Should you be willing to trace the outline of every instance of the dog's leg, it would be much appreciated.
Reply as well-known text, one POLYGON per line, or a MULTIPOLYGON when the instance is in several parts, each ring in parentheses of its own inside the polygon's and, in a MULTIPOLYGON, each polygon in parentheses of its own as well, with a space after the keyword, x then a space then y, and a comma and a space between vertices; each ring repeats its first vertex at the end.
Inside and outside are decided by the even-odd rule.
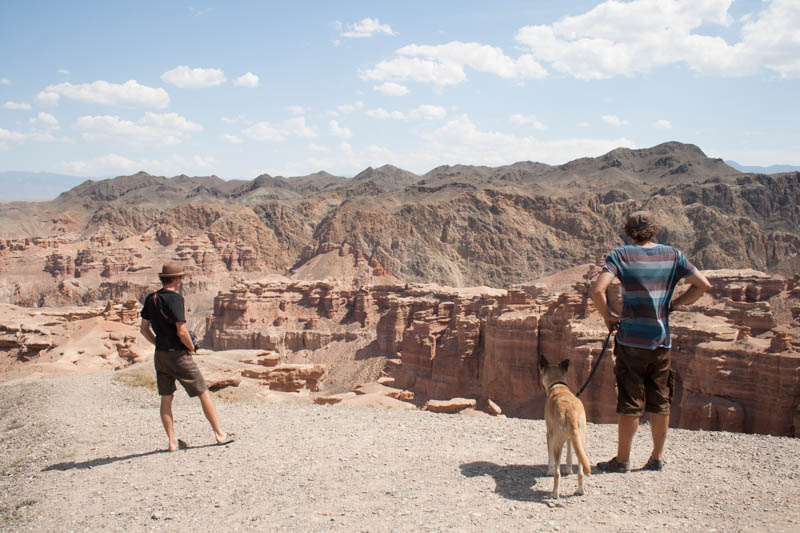
POLYGON ((551 442, 552 446, 550 452, 552 455, 554 463, 553 475, 554 479, 553 486, 552 497, 558 500, 559 496, 560 465, 560 458, 563 445, 563 442, 556 443, 554 438, 551 442))
POLYGON ((549 428, 546 434, 548 454, 548 475, 554 475, 554 468, 553 445, 553 437, 549 428))
MULTIPOLYGON (((580 460, 578 460, 578 486, 576 494, 581 495, 585 494, 584 479, 584 469, 582 464, 580 460)), ((580 428, 579 435, 584 453, 585 455, 586 445, 586 426, 584 421, 580 428)))
POLYGON ((572 464, 572 444, 570 439, 567 439, 567 443, 566 466, 566 475, 568 476, 573 473, 572 464))

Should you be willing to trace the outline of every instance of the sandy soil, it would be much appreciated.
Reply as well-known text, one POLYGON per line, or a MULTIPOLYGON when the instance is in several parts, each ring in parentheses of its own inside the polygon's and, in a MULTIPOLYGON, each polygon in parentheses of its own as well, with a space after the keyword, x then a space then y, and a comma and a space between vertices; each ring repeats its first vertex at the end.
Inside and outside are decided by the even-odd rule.
MULTIPOLYGON (((672 430, 667 441, 667 471, 596 475, 587 479, 587 495, 575 497, 576 475, 562 478, 563 498, 551 500, 552 479, 546 476, 544 421, 440 415, 415 411, 383 411, 351 407, 217 401, 224 428, 237 434, 237 442, 216 447, 198 403, 179 392, 174 403, 177 432, 191 447, 172 454, 161 451, 167 443, 158 418, 158 401, 155 391, 122 383, 114 373, 106 372, 33 382, 0 384, 0 529, 7 531, 237 531, 641 531, 795 531, 800 529, 800 439, 672 430)), ((612 457, 616 440, 615 425, 589 425, 588 453, 592 463, 612 457)), ((650 438, 644 426, 634 442, 633 464, 640 467, 647 459, 650 438)))

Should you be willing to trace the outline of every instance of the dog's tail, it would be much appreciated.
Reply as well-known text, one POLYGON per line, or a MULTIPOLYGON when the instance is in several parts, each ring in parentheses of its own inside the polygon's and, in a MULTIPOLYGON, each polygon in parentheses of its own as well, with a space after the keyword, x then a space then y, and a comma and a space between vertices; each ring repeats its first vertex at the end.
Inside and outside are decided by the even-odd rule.
POLYGON ((586 455, 580 430, 579 429, 579 425, 577 420, 573 420, 570 426, 570 437, 572 445, 578 460, 587 474, 591 474, 591 469, 588 458, 586 455))

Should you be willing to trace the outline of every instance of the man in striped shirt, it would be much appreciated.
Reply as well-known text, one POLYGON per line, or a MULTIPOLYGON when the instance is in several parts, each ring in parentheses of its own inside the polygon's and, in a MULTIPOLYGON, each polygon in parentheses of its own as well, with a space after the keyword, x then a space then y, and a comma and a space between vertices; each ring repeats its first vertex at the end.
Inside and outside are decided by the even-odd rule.
POLYGON ((707 279, 676 248, 652 242, 652 238, 660 229, 649 211, 639 211, 629 215, 624 230, 634 243, 614 249, 607 257, 603 271, 596 281, 592 293, 592 298, 610 332, 619 327, 615 340, 615 371, 618 394, 618 452, 612 460, 598 463, 597 470, 609 472, 626 472, 630 470, 629 461, 631 445, 643 410, 649 412, 653 444, 650 458, 642 469, 660 471, 663 467, 663 449, 668 426, 674 374, 671 368, 669 318, 670 311, 676 306, 690 304, 702 296, 711 286, 707 279), (619 279, 622 287, 622 317, 613 315, 607 306, 606 290, 615 277, 619 279), (674 288, 685 277, 690 286, 687 291, 673 300, 674 288))

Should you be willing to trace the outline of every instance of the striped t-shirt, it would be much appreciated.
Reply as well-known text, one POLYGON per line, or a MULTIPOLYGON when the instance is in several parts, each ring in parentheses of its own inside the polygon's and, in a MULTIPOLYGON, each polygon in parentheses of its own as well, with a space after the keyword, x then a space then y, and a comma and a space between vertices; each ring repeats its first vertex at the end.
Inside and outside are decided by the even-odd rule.
POLYGON ((658 245, 651 247, 644 247, 636 245, 625 245, 612 251, 606 259, 604 269, 619 278, 622 286, 623 317, 616 340, 624 345, 649 349, 655 349, 659 347, 672 347, 669 328, 669 306, 675 287, 681 279, 694 273, 696 269, 680 251, 670 246, 658 245))

